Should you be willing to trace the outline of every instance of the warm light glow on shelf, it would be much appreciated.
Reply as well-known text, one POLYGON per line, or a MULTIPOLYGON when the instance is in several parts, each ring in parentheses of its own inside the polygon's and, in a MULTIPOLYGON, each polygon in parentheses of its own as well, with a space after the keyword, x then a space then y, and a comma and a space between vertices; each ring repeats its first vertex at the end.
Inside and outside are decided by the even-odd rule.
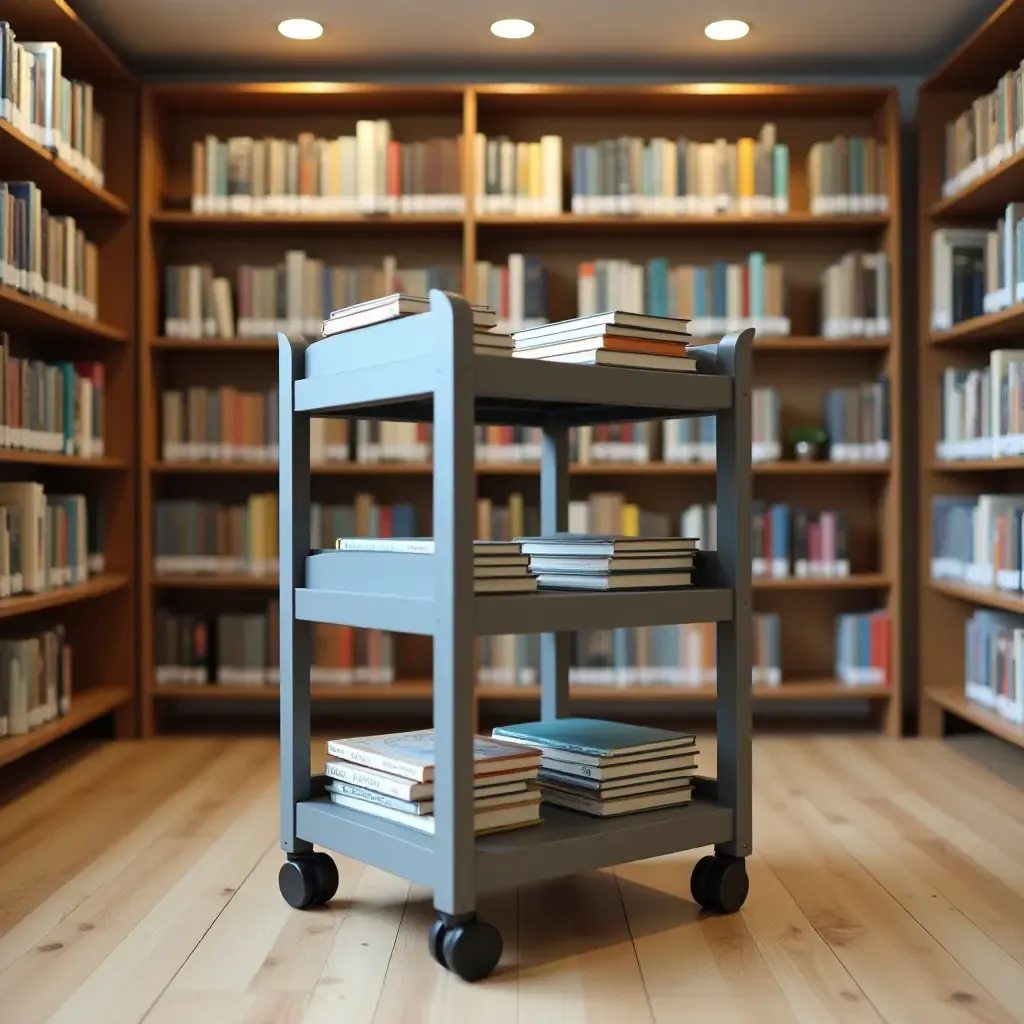
POLYGON ((705 28, 705 35, 710 39, 717 41, 733 41, 745 37, 749 31, 749 25, 744 21, 732 19, 714 21, 705 28))
POLYGON ((490 31, 497 37, 508 39, 520 39, 527 38, 533 34, 535 30, 533 23, 525 20, 512 18, 499 20, 491 24, 490 31))
POLYGON ((309 41, 319 38, 323 33, 323 26, 319 23, 310 19, 298 18, 283 20, 278 26, 279 33, 289 39, 309 41))

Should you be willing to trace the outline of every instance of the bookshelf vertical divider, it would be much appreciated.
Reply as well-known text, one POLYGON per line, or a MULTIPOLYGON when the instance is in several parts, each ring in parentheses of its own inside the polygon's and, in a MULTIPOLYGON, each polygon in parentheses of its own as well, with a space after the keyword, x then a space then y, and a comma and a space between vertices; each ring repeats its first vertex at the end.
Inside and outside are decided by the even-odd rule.
MULTIPOLYGON (((272 687, 154 685, 154 618, 157 607, 251 608, 270 593, 266 582, 216 578, 162 581, 153 572, 153 506, 161 495, 241 497, 267 488, 269 472, 260 466, 167 464, 160 458, 160 395, 166 387, 214 386, 234 371, 242 388, 271 371, 272 340, 173 343, 161 336, 162 274, 168 263, 208 262, 229 278, 239 263, 274 263, 287 248, 306 248, 330 262, 369 263, 395 253, 402 267, 461 260, 464 295, 477 303, 475 266, 479 260, 503 266, 511 252, 536 255, 549 273, 549 320, 575 316, 577 264, 607 257, 638 261, 664 254, 673 264, 735 258, 757 248, 786 266, 793 339, 758 338, 754 346, 755 383, 778 387, 783 397, 783 430, 820 421, 823 392, 889 375, 891 460, 879 465, 788 461, 753 465, 755 498, 817 510, 842 509, 850 516, 851 577, 754 581, 756 610, 778 612, 782 622, 782 686, 755 688, 754 705, 780 704, 802 720, 847 707, 892 736, 901 730, 900 452, 899 121, 896 90, 767 85, 606 87, 500 84, 417 87, 336 83, 147 84, 143 100, 140 220, 140 390, 142 463, 140 544, 143 724, 150 735, 185 701, 198 713, 206 701, 271 700, 272 687), (516 217, 475 211, 475 133, 532 141, 549 132, 563 137, 563 188, 571 173, 571 145, 619 133, 704 139, 754 134, 765 121, 777 122, 780 140, 790 143, 790 214, 710 217, 533 215, 516 217), (393 118, 395 137, 407 140, 462 133, 462 216, 375 215, 326 217, 191 214, 187 209, 191 174, 191 142, 207 134, 294 137, 298 131, 342 135, 358 117, 393 118), (810 215, 806 159, 811 144, 838 134, 870 136, 888 144, 888 214, 810 215), (819 274, 847 252, 886 249, 891 269, 890 337, 835 340, 820 336, 817 313, 819 274), (835 615, 885 608, 891 616, 889 685, 856 687, 840 683, 833 668, 835 615)), ((572 465, 567 486, 573 500, 595 491, 620 491, 642 506, 677 516, 690 503, 714 502, 714 466, 657 462, 572 465)), ((313 467, 313 492, 348 502, 359 491, 414 504, 422 525, 430 523, 430 465, 349 464, 313 467)), ((342 702, 430 709, 430 649, 415 636, 396 643, 396 685, 313 687, 314 706, 342 702)), ((713 685, 574 688, 573 701, 584 705, 633 704, 646 715, 661 717, 714 701, 713 685)), ((533 504, 541 487, 540 467, 480 463, 477 468, 478 491, 497 503, 520 491, 533 504)), ((540 687, 477 685, 477 700, 485 708, 540 706, 540 687)))

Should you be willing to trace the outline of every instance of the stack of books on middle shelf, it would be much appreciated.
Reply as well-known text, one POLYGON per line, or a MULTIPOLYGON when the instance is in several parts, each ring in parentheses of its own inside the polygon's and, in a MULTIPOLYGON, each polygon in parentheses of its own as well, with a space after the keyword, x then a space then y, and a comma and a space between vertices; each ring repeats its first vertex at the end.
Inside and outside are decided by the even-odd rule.
POLYGON ((696 361, 686 354, 687 320, 618 311, 590 315, 513 333, 515 357, 577 364, 613 366, 654 370, 690 372, 696 370, 696 361))
POLYGON ((932 540, 931 577, 936 580, 951 580, 978 587, 989 588, 1018 594, 1024 591, 1022 568, 1022 531, 1024 527, 1024 495, 1011 493, 974 496, 935 496, 932 505, 932 540))
POLYGON ((99 259, 97 245, 86 239, 84 232, 71 216, 51 214, 43 205, 42 192, 32 181, 11 182, 0 181, 0 285, 13 288, 90 320, 97 320, 99 295, 98 277, 99 259))
MULTIPOLYGON (((332 740, 327 744, 329 759, 326 764, 328 796, 333 803, 350 810, 368 814, 429 834, 435 834, 435 737, 433 729, 410 732, 332 740)), ((540 793, 535 785, 541 761, 540 751, 482 736, 473 737, 474 768, 474 830, 477 835, 540 824, 540 793)))
POLYGON ((0 447, 95 458, 104 456, 104 365, 99 362, 51 362, 13 356, 7 333, 0 332, 0 447))
POLYGON ((0 639, 0 737, 23 735, 68 713, 71 709, 72 693, 72 657, 64 626, 58 625, 42 632, 30 631, 27 636, 0 639))
POLYGON ((548 536, 520 538, 522 552, 529 557, 529 568, 542 588, 578 590, 607 590, 687 587, 691 582, 697 541, 689 538, 650 538, 587 534, 562 533, 548 536))
MULTIPOLYGON (((333 550, 317 551, 308 557, 306 565, 306 586, 312 589, 345 590, 344 581, 365 580, 368 589, 378 592, 426 597, 434 593, 434 570, 432 558, 437 549, 433 538, 392 538, 338 537, 333 550), (394 558, 397 554, 419 556, 414 560, 394 558)), ((475 540, 473 547, 474 590, 478 594, 517 593, 537 590, 538 581, 531 573, 520 542, 475 540)))
POLYGON ((965 695, 967 699, 979 704, 1016 724, 1024 724, 1024 617, 985 610, 975 611, 965 625, 965 695))
POLYGON ((539 780, 544 802, 601 818, 686 804, 692 799, 692 777, 696 771, 695 735, 587 718, 565 718, 552 721, 526 723, 493 729, 494 738, 541 751, 539 780))

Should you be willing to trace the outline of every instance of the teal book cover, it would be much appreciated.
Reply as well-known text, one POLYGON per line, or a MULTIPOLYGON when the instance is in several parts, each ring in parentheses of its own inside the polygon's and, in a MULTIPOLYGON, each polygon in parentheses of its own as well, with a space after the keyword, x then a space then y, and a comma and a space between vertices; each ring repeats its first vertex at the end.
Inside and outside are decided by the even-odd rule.
POLYGON ((492 735, 496 738, 534 746, 602 757, 648 749, 688 747, 695 743, 694 734, 675 732, 657 728, 585 718, 565 718, 556 720, 520 724, 494 729, 492 735))

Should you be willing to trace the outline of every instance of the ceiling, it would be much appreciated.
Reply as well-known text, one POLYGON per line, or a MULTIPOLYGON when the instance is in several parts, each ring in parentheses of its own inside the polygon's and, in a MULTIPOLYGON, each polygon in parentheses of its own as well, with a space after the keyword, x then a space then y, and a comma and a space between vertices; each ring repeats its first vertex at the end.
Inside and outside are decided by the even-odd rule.
POLYGON ((999 4, 999 0, 631 0, 292 0, 70 0, 77 11, 136 69, 199 70, 206 74, 308 68, 309 72, 407 68, 436 73, 528 71, 670 73, 676 77, 711 68, 734 75, 764 70, 801 70, 822 75, 845 67, 883 74, 928 72, 999 4), (285 17, 309 17, 324 24, 324 35, 315 42, 293 42, 279 36, 275 25, 285 17), (715 44, 702 35, 707 22, 726 17, 747 20, 752 27, 747 39, 715 44), (529 40, 499 40, 489 34, 489 23, 505 16, 534 20, 538 30, 529 40))

